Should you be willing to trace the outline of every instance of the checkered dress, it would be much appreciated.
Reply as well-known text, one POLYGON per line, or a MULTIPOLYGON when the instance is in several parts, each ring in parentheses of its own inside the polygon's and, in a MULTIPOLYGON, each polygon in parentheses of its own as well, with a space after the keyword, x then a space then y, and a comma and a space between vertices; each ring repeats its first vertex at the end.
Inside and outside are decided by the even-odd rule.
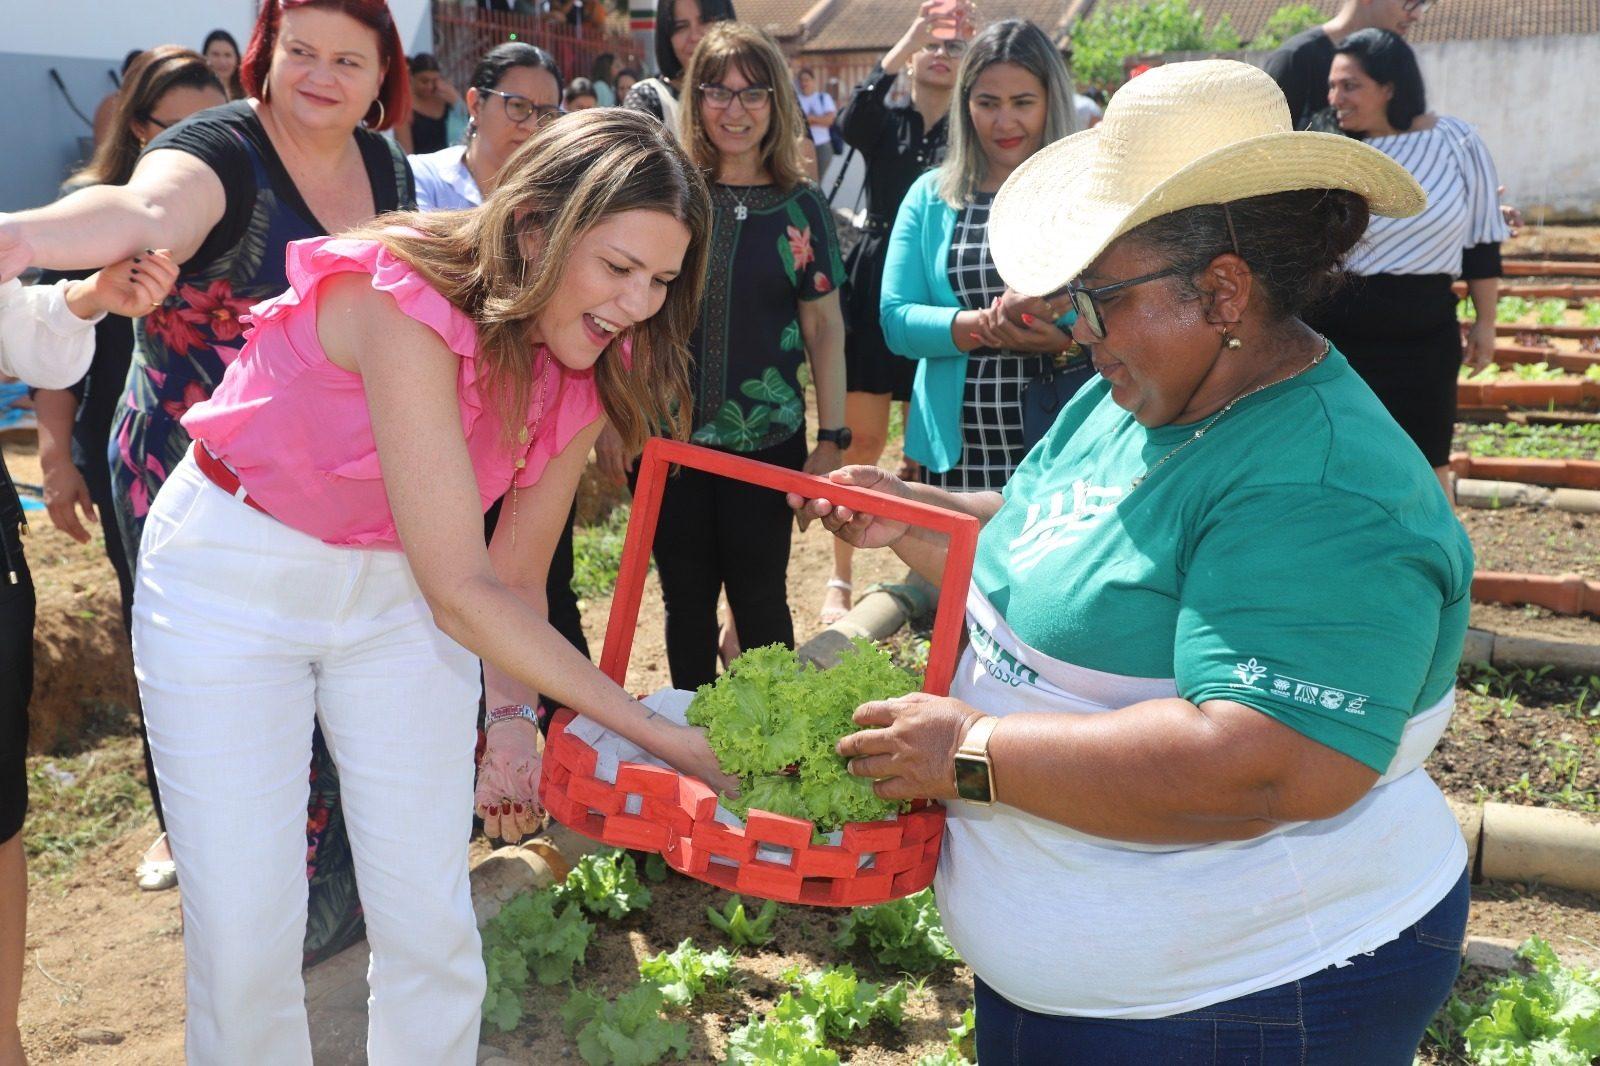
MULTIPOLYGON (((1022 393, 1027 382, 1043 368, 1046 355, 980 348, 969 351, 961 417, 963 448, 959 463, 946 472, 924 471, 926 483, 951 491, 1000 491, 1027 453, 1023 436, 1022 393)), ((991 259, 986 226, 994 193, 974 193, 956 221, 947 260, 947 272, 956 296, 964 309, 979 310, 989 306, 1006 288, 991 259)))

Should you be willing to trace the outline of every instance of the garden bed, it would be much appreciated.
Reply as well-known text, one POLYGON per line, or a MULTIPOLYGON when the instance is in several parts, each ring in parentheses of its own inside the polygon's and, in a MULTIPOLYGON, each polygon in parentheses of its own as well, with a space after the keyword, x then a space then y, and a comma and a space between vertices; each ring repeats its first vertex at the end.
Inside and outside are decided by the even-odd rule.
MULTIPOLYGON (((639 961, 658 952, 673 950, 685 938, 707 952, 723 946, 736 954, 734 983, 725 990, 712 992, 678 1016, 688 1023, 690 1063, 722 1062, 729 1034, 751 1019, 768 1017, 780 996, 792 987, 783 977, 793 967, 805 973, 843 962, 853 965, 859 977, 888 987, 903 977, 893 969, 880 966, 864 948, 839 949, 832 944, 847 911, 797 906, 778 907, 772 926, 773 941, 760 948, 737 949, 707 921, 707 907, 721 909, 729 898, 725 891, 670 873, 662 883, 646 883, 654 898, 647 909, 617 919, 597 918, 586 958, 573 974, 576 985, 611 999, 640 983, 639 961)), ((971 974, 967 967, 947 962, 910 991, 900 1026, 877 1020, 847 1043, 832 1043, 850 1063, 868 1066, 914 1063, 924 1055, 938 1055, 948 1043, 948 1031, 972 1004, 971 974)), ((577 1045, 566 1034, 559 1011, 569 996, 562 986, 540 987, 529 995, 527 1012, 515 1030, 501 1034, 486 1026, 482 1041, 516 1062, 547 1063, 577 1060, 577 1045)))
POLYGON ((1472 541, 1478 571, 1517 572, 1556 576, 1574 574, 1587 579, 1600 579, 1600 516, 1574 514, 1549 508, 1508 507, 1496 510, 1461 508, 1457 512, 1472 541))

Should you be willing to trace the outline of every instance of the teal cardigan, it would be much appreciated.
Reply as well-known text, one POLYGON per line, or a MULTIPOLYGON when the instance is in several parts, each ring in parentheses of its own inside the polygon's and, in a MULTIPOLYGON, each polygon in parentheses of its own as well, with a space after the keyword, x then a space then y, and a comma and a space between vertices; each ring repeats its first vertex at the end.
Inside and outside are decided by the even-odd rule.
POLYGON ((961 414, 968 356, 955 345, 951 326, 961 307, 948 278, 947 263, 957 212, 938 197, 939 169, 924 174, 913 184, 900 205, 890 238, 880 300, 880 320, 887 345, 894 353, 918 361, 906 427, 905 453, 935 473, 947 471, 959 463, 963 445, 961 414))

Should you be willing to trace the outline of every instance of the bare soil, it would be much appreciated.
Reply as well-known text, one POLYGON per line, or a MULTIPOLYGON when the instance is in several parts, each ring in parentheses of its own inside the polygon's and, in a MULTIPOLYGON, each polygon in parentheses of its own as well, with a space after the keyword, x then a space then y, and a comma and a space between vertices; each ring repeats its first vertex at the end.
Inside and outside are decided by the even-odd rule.
POLYGON ((1550 508, 1528 507, 1509 507, 1499 509, 1459 508, 1458 516, 1470 536, 1479 570, 1519 572, 1554 576, 1573 574, 1590 579, 1600 579, 1600 516, 1576 514, 1550 508))

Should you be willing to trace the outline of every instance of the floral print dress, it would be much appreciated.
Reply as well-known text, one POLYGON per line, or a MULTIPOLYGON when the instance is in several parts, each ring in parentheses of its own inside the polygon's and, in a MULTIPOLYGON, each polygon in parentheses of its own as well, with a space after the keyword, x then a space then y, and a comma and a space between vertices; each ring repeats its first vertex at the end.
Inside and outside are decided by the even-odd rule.
POLYGON ((789 439, 804 427, 804 404, 797 374, 806 354, 798 316, 798 302, 818 299, 836 290, 845 276, 836 231, 826 202, 814 185, 803 183, 786 192, 775 186, 713 185, 714 222, 702 315, 690 345, 695 357, 692 382, 696 406, 693 442, 741 453, 766 450, 789 439))
MULTIPOLYGON (((187 452, 191 438, 178 422, 189 408, 210 396, 241 347, 248 308, 286 290, 286 247, 292 241, 326 235, 294 185, 248 101, 238 101, 195 114, 155 139, 146 151, 179 150, 196 157, 216 172, 227 194, 224 217, 182 269, 173 291, 160 306, 136 323, 134 358, 112 429, 108 453, 117 523, 131 562, 136 562, 145 518, 158 491, 187 452)), ((337 952, 363 935, 363 926, 350 853, 339 804, 337 773, 319 732, 314 735, 307 826, 310 909, 306 942, 307 964, 337 952)), ((389 140, 361 128, 355 131, 378 213, 416 206, 412 176, 403 154, 389 140)))

